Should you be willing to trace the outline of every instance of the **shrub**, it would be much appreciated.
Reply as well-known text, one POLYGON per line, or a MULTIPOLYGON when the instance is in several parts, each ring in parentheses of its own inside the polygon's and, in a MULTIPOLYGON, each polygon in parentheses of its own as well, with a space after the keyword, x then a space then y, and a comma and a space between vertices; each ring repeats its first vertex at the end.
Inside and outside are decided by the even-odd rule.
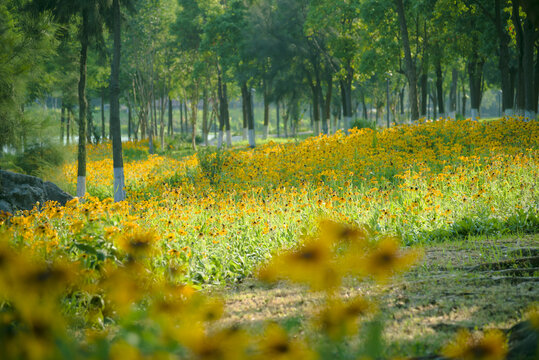
POLYGON ((363 129, 364 128, 369 128, 373 130, 376 130, 376 122, 371 120, 360 118, 356 118, 352 124, 351 123, 351 128, 363 129))
POLYGON ((34 144, 25 149, 23 153, 18 154, 15 158, 14 165, 21 169, 25 173, 29 175, 38 176, 44 168, 50 167, 59 166, 64 162, 64 154, 60 147, 50 144, 34 144))

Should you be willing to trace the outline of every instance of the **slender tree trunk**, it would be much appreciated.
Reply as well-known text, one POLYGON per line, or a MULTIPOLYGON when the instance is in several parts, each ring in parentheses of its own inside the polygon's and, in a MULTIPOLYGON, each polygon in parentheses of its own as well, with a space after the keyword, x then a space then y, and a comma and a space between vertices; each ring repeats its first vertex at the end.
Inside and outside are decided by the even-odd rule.
POLYGON ((502 5, 506 6, 506 0, 495 0, 495 23, 499 44, 499 49, 498 64, 501 78, 502 100, 502 111, 503 115, 511 116, 513 113, 514 92, 511 84, 509 62, 510 61, 509 48, 510 38, 501 19, 502 11, 502 5))
POLYGON ((113 8, 113 44, 114 48, 113 53, 113 58, 111 64, 111 80, 110 84, 111 96, 110 105, 111 109, 110 116, 110 131, 112 139, 113 155, 114 195, 114 201, 116 202, 125 200, 125 182, 123 164, 120 118, 120 104, 119 100, 120 92, 119 74, 120 70, 121 40, 121 27, 120 0, 113 0, 112 4, 113 8))
POLYGON ((450 101, 449 108, 450 113, 449 117, 452 119, 456 119, 457 103, 457 97, 458 75, 458 71, 456 68, 452 68, 452 78, 450 91, 449 98, 449 103, 450 101))
POLYGON ((206 147, 207 145, 208 147, 208 131, 209 133, 208 124, 209 103, 208 98, 208 90, 206 86, 204 86, 203 91, 203 103, 202 124, 203 141, 206 147))
POLYGON ((266 139, 268 138, 269 128, 269 102, 268 98, 269 96, 267 86, 267 85, 264 81, 264 87, 263 85, 264 91, 263 97, 264 107, 264 123, 263 138, 266 139))
POLYGON ((254 109, 254 100, 253 96, 252 91, 249 91, 248 94, 247 110, 248 114, 248 137, 249 145, 252 149, 256 146, 255 133, 254 109))
POLYGON ((217 148, 220 149, 223 145, 223 140, 225 124, 224 116, 225 108, 223 93, 222 79, 221 78, 220 68, 218 66, 217 70, 218 70, 217 74, 218 74, 218 88, 219 110, 219 130, 217 148))
POLYGON ((331 102, 332 98, 333 82, 333 76, 329 73, 326 80, 327 84, 327 88, 325 101, 324 108, 324 121, 326 129, 326 134, 330 135, 329 134, 329 126, 331 115, 331 102))
POLYGON ((66 119, 65 118, 65 108, 62 104, 61 109, 61 128, 60 137, 60 141, 63 146, 64 143, 64 132, 66 119))
POLYGON ((86 137, 87 135, 87 144, 92 144, 92 136, 94 129, 93 118, 93 114, 91 104, 87 97, 86 101, 87 105, 86 115, 87 123, 86 137))
POLYGON ((466 91, 464 83, 462 85, 462 90, 461 105, 462 107, 461 112, 463 117, 466 118, 466 108, 467 98, 466 91))
POLYGON ((242 138, 244 141, 247 140, 248 134, 248 119, 249 115, 248 111, 249 93, 246 82, 244 82, 241 87, 242 97, 242 113, 243 127, 243 131, 242 138))
POLYGON ((287 107, 284 102, 283 104, 283 118, 284 132, 285 138, 288 138, 288 123, 290 111, 290 102, 287 107))
POLYGON ((404 106, 404 102, 405 88, 407 87, 403 86, 399 93, 400 99, 400 112, 401 118, 403 118, 405 113, 404 106))
POLYGON ((105 101, 106 91, 104 87, 101 92, 101 104, 100 102, 101 110, 101 137, 102 141, 105 141, 106 137, 105 130, 105 122, 104 107, 104 103, 105 101))
POLYGON ((129 101, 127 102, 128 118, 128 141, 131 141, 132 137, 132 111, 131 102, 129 101))
POLYGON ((84 197, 86 192, 86 113, 87 109, 86 90, 87 53, 89 41, 88 27, 89 29, 87 9, 82 12, 82 29, 80 43, 81 41, 80 62, 80 75, 78 87, 79 103, 79 130, 78 149, 77 192, 77 197, 84 197))
POLYGON ((414 61, 412 60, 405 14, 403 0, 394 0, 397 8, 399 22, 402 41, 404 50, 405 62, 405 70, 409 85, 409 91, 411 111, 411 120, 414 121, 419 119, 419 114, 417 96, 417 79, 414 61))
POLYGON ((443 77, 441 64, 441 60, 439 57, 436 62, 436 91, 437 91, 436 95, 437 105, 438 103, 439 116, 444 117, 445 117, 444 97, 443 96, 443 77))
POLYGON ((181 100, 179 100, 180 119, 180 131, 183 135, 184 132, 183 121, 184 116, 183 113, 183 101, 181 100))
POLYGON ((468 69, 471 103, 471 116, 472 120, 477 120, 479 113, 480 106, 482 94, 482 81, 483 79, 482 74, 483 70, 484 60, 478 58, 478 55, 475 51, 472 56, 467 65, 468 69))
POLYGON ((227 87, 226 82, 223 82, 223 102, 224 118, 226 134, 226 138, 227 146, 230 147, 232 146, 231 128, 230 121, 229 108, 227 91, 227 87))
POLYGON ((165 148, 164 138, 165 130, 164 118, 165 116, 165 104, 164 91, 163 91, 160 97, 160 117, 159 115, 160 121, 159 132, 161 148, 163 151, 165 148))
POLYGON ((70 129, 72 121, 71 120, 71 110, 68 108, 66 108, 66 144, 69 145, 70 145, 71 139, 71 130, 70 129))
POLYGON ((173 105, 172 100, 169 95, 168 98, 168 136, 172 136, 174 135, 173 120, 173 105))
POLYGON ((198 101, 195 100, 197 99, 192 99, 191 102, 191 113, 192 119, 191 117, 192 135, 192 148, 195 152, 196 150, 196 133, 197 113, 197 107, 198 101))
POLYGON ((524 51, 524 39, 523 29, 521 25, 521 20, 519 10, 519 1, 512 1, 512 8, 513 6, 512 17, 513 23, 515 30, 518 59, 517 64, 518 62, 516 81, 516 100, 515 115, 524 115, 525 103, 525 80, 523 59, 524 51))
POLYGON ((279 100, 277 100, 276 103, 276 124, 277 136, 279 139, 280 135, 280 109, 279 100))
POLYGON ((318 84, 314 83, 315 84, 311 84, 312 96, 312 100, 313 126, 314 136, 319 136, 320 132, 320 117, 319 108, 320 110, 319 103, 319 91, 318 84))
POLYGON ((536 34, 535 28, 530 19, 526 18, 523 23, 523 55, 522 57, 523 71, 525 75, 524 79, 525 101, 525 119, 530 120, 536 120, 536 99, 537 99, 534 82, 535 77, 534 74, 534 58, 536 34))
POLYGON ((536 52, 535 73, 535 108, 536 114, 539 113, 539 45, 537 46, 536 47, 536 52))

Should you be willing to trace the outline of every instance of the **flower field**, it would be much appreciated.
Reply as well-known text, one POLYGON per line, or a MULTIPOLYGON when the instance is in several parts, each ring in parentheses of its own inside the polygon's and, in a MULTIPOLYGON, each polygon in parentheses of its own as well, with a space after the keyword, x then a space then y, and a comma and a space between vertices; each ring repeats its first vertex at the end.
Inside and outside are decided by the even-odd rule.
MULTIPOLYGON (((388 284, 395 273, 405 271, 421 258, 416 246, 479 235, 539 233, 539 123, 510 119, 489 122, 439 121, 378 131, 366 129, 307 139, 301 142, 268 143, 255 149, 236 148, 226 151, 202 150, 179 161, 166 154, 147 155, 145 142, 124 144, 124 152, 139 159, 125 162, 127 202, 112 203, 112 164, 110 143, 90 147, 87 174, 89 196, 84 201, 76 199, 60 208, 47 204, 40 210, 27 211, 2 218, 0 250, 1 290, 0 339, 8 358, 105 358, 304 359, 330 357, 329 348, 356 333, 358 316, 375 321, 378 301, 361 297, 344 301, 337 295, 344 278, 388 284), (217 323, 224 310, 222 301, 202 295, 207 285, 239 283, 254 276, 271 283, 285 278, 323 293, 324 305, 305 334, 290 335, 282 325, 271 324, 254 333, 235 327, 222 329, 217 323)), ((494 331, 472 341, 472 334, 462 333, 442 351, 456 358, 468 347, 492 344, 492 359, 503 358, 507 351, 504 336, 494 331)), ((76 162, 63 166, 59 177, 67 179, 67 189, 76 186, 76 162)), ((367 346, 353 356, 379 356, 367 346)), ((531 317, 537 321, 537 311, 531 311, 531 317)))

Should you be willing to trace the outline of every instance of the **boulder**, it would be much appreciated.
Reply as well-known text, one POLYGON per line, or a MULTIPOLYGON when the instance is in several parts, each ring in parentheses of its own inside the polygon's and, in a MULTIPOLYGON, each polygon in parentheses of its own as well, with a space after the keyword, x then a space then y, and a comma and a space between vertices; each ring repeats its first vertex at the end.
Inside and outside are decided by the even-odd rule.
POLYGON ((0 170, 0 210, 6 212, 12 213, 18 210, 31 210, 38 202, 42 205, 49 200, 54 201, 62 205, 73 198, 72 196, 62 190, 57 186, 50 182, 44 181, 39 178, 32 176, 20 174, 8 171, 0 170))

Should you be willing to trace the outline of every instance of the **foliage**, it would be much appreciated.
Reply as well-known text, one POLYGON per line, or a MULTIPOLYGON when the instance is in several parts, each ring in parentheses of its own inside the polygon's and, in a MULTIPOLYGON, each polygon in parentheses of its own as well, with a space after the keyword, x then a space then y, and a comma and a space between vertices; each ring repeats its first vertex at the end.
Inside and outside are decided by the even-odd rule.
POLYGON ((362 129, 368 128, 369 129, 376 130, 376 125, 375 121, 370 120, 366 119, 359 118, 355 119, 351 126, 351 128, 362 129))
POLYGON ((27 147, 24 152, 16 156, 13 163, 26 174, 35 176, 39 176, 45 168, 57 167, 63 164, 65 154, 59 146, 50 144, 34 144, 27 147))

